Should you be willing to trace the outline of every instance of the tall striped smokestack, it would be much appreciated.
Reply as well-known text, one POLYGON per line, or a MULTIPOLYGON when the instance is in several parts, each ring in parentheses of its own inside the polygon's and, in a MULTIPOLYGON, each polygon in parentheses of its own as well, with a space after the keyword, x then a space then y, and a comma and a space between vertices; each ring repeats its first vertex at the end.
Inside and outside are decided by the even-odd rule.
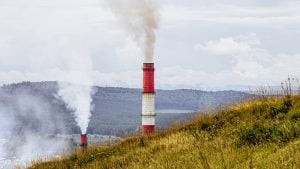
POLYGON ((155 115, 156 117, 155 110, 155 96, 154 77, 154 70, 155 72, 153 60, 151 63, 147 63, 147 59, 146 59, 144 64, 143 65, 143 86, 142 105, 142 134, 145 135, 153 133, 155 130, 155 115))
POLYGON ((155 30, 158 29, 159 21, 159 11, 158 5, 155 0, 106 0, 107 4, 108 4, 112 11, 119 19, 133 38, 132 39, 140 49, 142 49, 145 59, 143 67, 143 90, 142 113, 142 133, 146 134, 154 132, 155 126, 155 108, 154 101, 155 97, 154 82, 154 65, 153 58, 154 46, 156 38, 155 34, 155 30))

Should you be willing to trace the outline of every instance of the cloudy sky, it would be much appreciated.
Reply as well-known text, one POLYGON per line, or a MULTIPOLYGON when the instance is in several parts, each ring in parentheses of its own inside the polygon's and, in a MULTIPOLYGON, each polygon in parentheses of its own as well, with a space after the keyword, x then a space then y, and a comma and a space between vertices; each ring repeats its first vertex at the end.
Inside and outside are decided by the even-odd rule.
MULTIPOLYGON (((157 69, 156 84, 158 88, 228 89, 237 86, 277 85, 289 76, 300 78, 300 1, 293 0, 157 0, 160 13, 160 25, 157 31, 157 40, 155 46, 155 61, 157 69)), ((24 81, 44 81, 51 80, 69 81, 65 79, 72 71, 79 72, 88 66, 95 85, 106 86, 141 87, 141 69, 143 60, 142 53, 135 45, 128 34, 108 8, 104 0, 0 0, 0 84, 6 84, 24 81)), ((80 83, 84 83, 85 79, 77 79, 80 83)))

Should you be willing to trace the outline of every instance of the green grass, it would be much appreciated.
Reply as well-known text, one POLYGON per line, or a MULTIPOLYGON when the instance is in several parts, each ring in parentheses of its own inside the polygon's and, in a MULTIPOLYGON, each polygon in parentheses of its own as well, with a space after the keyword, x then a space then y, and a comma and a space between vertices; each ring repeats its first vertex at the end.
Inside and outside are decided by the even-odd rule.
POLYGON ((183 125, 176 125, 167 131, 163 131, 150 136, 146 136, 128 137, 123 141, 111 146, 92 146, 84 153, 77 151, 68 156, 47 162, 38 161, 33 163, 31 169, 54 169, 58 168, 63 169, 73 168, 88 169, 138 169, 142 168, 157 169, 191 169, 195 168, 212 169, 233 169, 250 168, 248 169, 261 168, 300 169, 300 97, 297 96, 289 98, 279 99, 274 98, 255 100, 231 106, 216 113, 204 115, 200 115, 196 117, 188 123, 183 125))

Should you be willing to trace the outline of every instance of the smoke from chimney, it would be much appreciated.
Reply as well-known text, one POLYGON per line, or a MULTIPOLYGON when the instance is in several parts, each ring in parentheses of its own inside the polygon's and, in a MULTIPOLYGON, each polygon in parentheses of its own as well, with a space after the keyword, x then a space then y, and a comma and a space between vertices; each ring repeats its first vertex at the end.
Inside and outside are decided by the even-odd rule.
POLYGON ((153 58, 154 44, 156 40, 155 31, 158 27, 159 17, 159 13, 157 4, 152 0, 106 0, 111 10, 125 27, 136 44, 144 53, 144 63, 153 63, 153 58))
MULTIPOLYGON (((94 92, 92 88, 90 86, 86 86, 68 83, 59 82, 59 91, 58 93, 64 101, 69 109, 73 111, 75 116, 75 120, 80 128, 82 134, 86 134, 88 126, 90 119, 92 108, 93 108, 91 104, 92 102, 92 96, 94 92)), ((78 72, 77 72, 76 74, 82 74, 78 72)), ((81 79, 82 80, 85 78, 81 79)))
POLYGON ((74 112, 75 118, 77 124, 80 128, 82 134, 86 134, 91 115, 91 111, 93 110, 92 99, 92 95, 97 91, 92 87, 93 83, 92 72, 92 61, 89 55, 81 53, 81 51, 77 51, 72 48, 72 52, 65 55, 66 65, 70 70, 64 75, 65 82, 59 82, 58 96, 65 102, 68 109, 74 112))

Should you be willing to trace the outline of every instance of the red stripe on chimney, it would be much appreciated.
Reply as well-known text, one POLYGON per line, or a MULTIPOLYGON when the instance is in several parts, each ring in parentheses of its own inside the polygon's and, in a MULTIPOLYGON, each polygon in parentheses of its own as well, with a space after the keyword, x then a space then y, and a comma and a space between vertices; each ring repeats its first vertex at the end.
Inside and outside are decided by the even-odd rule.
POLYGON ((155 130, 155 125, 142 125, 142 134, 145 135, 153 133, 155 130))
POLYGON ((154 82, 154 73, 155 69, 154 68, 154 64, 152 63, 144 63, 143 72, 143 93, 155 93, 154 82))

